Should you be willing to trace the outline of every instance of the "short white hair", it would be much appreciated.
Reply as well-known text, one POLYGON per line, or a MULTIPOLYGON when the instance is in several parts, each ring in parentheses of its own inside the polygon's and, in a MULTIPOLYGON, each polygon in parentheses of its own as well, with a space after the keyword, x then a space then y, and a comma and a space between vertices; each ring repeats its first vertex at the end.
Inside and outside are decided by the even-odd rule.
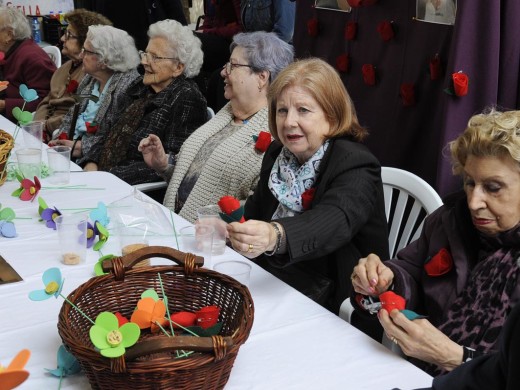
POLYGON ((134 40, 126 31, 107 25, 91 25, 88 30, 86 40, 89 40, 95 52, 99 54, 101 60, 113 71, 126 72, 137 67, 140 62, 139 55, 134 40))

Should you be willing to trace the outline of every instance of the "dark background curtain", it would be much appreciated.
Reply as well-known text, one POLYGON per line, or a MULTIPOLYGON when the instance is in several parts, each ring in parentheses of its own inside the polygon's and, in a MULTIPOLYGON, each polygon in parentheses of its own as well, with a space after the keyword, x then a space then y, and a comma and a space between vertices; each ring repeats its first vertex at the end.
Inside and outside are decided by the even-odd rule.
POLYGON ((489 1, 459 0, 455 26, 421 22, 415 19, 416 0, 381 0, 374 5, 355 8, 349 13, 314 8, 314 0, 298 0, 294 42, 297 57, 318 56, 335 66, 338 55, 346 53, 350 59, 348 71, 342 74, 342 78, 355 104, 361 123, 369 129, 370 135, 366 143, 383 165, 406 169, 426 179, 442 196, 460 188, 460 180, 452 176, 449 158, 444 145, 463 131, 470 116, 496 104, 503 109, 519 108, 519 76, 520 42, 517 25, 520 19, 520 0, 489 1), (443 90, 451 86, 451 73, 462 71, 469 76, 469 93, 463 97, 451 96, 443 90), (399 90, 402 83, 413 83, 416 103, 411 106, 404 106, 399 90), (371 64, 376 68, 377 82, 373 87, 364 83, 361 69, 363 64, 371 64), (381 21, 391 21, 395 34, 394 38, 384 42, 376 29, 381 21), (438 80, 430 80, 429 61, 437 54, 440 58, 443 74, 438 80), (351 41, 345 40, 344 31, 347 21, 358 22, 357 37, 351 41), (307 21, 316 17, 319 27, 318 35, 312 38, 307 31, 307 21))

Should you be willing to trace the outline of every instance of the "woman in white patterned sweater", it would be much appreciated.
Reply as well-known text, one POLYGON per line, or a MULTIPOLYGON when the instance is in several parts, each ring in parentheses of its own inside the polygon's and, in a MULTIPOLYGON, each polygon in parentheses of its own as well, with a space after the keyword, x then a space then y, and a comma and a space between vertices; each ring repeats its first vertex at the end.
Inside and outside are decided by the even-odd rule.
POLYGON ((293 60, 293 50, 291 46, 280 39, 273 33, 255 32, 236 34, 230 47, 231 53, 229 62, 223 67, 221 74, 225 82, 225 97, 231 101, 219 111, 214 118, 196 130, 185 142, 177 155, 166 154, 160 140, 152 134, 140 142, 139 149, 143 154, 144 161, 169 182, 163 204, 191 222, 196 221, 198 208, 210 204, 216 204, 223 195, 231 195, 244 201, 255 187, 258 181, 263 153, 255 148, 255 137, 262 131, 268 131, 267 102, 267 92, 269 85, 279 72, 293 60))

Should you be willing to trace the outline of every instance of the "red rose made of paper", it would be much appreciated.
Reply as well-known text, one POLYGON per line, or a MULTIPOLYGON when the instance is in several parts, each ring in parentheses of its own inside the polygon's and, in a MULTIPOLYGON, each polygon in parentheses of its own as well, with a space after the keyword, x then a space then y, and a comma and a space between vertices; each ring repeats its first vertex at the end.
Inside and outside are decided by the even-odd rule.
POLYGON ((260 152, 263 153, 266 151, 271 143, 271 135, 269 132, 261 131, 259 134, 255 144, 255 149, 260 152))
POLYGON ((468 77, 465 73, 461 72, 456 72, 458 73, 453 73, 452 76, 454 91, 455 95, 459 97, 465 96, 468 92, 468 87, 469 81, 468 77))
POLYGON ((453 259, 447 248, 443 248, 435 255, 426 263, 425 262, 424 268, 426 272, 429 276, 441 276, 449 272, 453 267, 453 259))
POLYGON ((379 299, 381 303, 381 308, 386 310, 389 314, 393 309, 404 310, 406 306, 406 300, 402 297, 392 291, 388 291, 379 295, 379 299))
POLYGON ((429 62, 430 78, 432 80, 436 80, 440 78, 441 70, 441 65, 439 56, 434 56, 436 57, 431 58, 429 62))
POLYGON ((377 29, 377 30, 381 37, 384 41, 388 41, 394 37, 394 31, 391 22, 387 21, 383 21, 378 24, 377 29))
POLYGON ((356 38, 357 30, 357 22, 352 21, 348 21, 350 22, 347 22, 344 33, 344 36, 346 40, 353 40, 356 38))
POLYGON ((97 132, 98 128, 97 124, 94 122, 85 122, 86 126, 86 132, 89 134, 94 134, 97 132))
POLYGON ((336 68, 337 68, 339 72, 345 73, 348 71, 349 61, 349 57, 346 53, 339 55, 336 60, 336 68))
POLYGON ((79 84, 78 81, 74 80, 70 80, 70 81, 67 86, 66 89, 67 92, 73 94, 71 93, 75 93, 77 89, 79 84))
POLYGON ((311 206, 315 193, 316 189, 314 188, 310 188, 303 192, 301 197, 302 199, 302 206, 304 210, 308 210, 311 206))
POLYGON ((316 37, 318 34, 318 22, 317 18, 313 18, 309 20, 308 19, 307 26, 308 35, 312 37, 316 37))
POLYGON ((375 69, 373 65, 371 64, 364 64, 362 67, 362 72, 364 83, 370 86, 376 85, 375 84, 376 78, 375 73, 375 69))
POLYGON ((400 94, 404 106, 411 106, 415 104, 415 100, 414 85, 413 83, 402 83, 400 87, 400 94))

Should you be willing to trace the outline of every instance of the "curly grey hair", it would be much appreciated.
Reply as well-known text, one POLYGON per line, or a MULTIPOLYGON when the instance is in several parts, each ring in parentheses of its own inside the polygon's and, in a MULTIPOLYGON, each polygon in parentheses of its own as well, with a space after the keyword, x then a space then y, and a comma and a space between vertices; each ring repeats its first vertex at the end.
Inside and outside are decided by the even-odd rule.
POLYGON ((293 47, 281 39, 274 33, 270 32, 259 31, 248 33, 240 33, 235 35, 230 46, 230 53, 238 46, 245 49, 245 54, 251 67, 254 72, 270 71, 270 83, 274 80, 280 71, 293 62, 294 52, 293 47))
POLYGON ((16 40, 20 40, 32 37, 31 28, 29 22, 27 18, 20 9, 13 7, 8 7, 2 6, 0 9, 0 18, 4 19, 4 24, 2 28, 13 28, 13 38, 16 40))
POLYGON ((111 26, 103 25, 91 25, 88 30, 86 40, 88 40, 92 46, 94 51, 99 54, 100 59, 113 71, 126 72, 137 67, 140 62, 139 55, 135 45, 134 39, 125 31, 111 26))
POLYGON ((174 20, 163 20, 150 25, 148 32, 149 38, 163 37, 168 41, 170 53, 169 56, 177 58, 184 66, 184 74, 188 79, 199 74, 203 61, 203 53, 201 47, 201 40, 195 36, 188 26, 184 26, 174 20))

